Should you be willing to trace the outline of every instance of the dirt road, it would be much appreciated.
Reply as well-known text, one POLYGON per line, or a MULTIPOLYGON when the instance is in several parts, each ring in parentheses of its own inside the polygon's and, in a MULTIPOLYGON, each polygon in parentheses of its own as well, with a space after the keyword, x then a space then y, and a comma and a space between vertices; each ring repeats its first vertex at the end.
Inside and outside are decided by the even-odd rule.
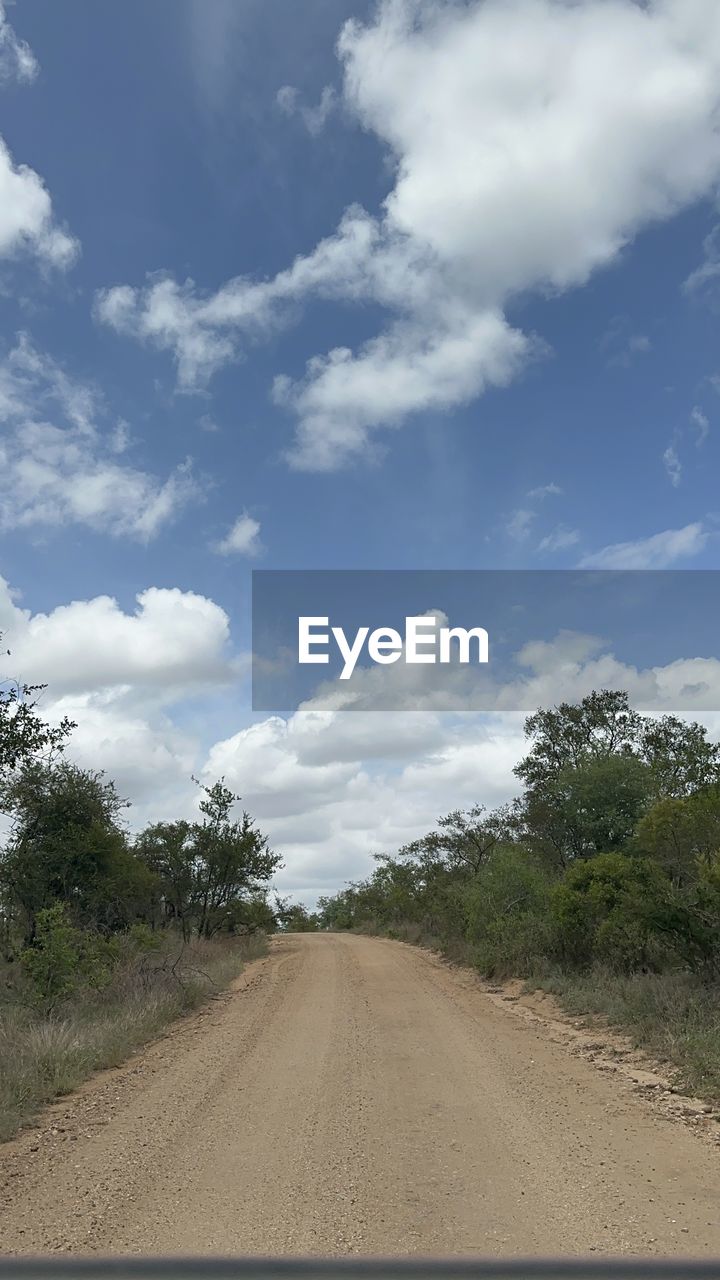
POLYGON ((233 991, 118 1070, 105 1073, 44 1117, 41 1126, 0 1149, 0 1251, 30 1252, 69 1249, 82 1252, 269 1254, 423 1253, 534 1254, 573 1253, 720 1254, 720 1152, 679 1123, 659 1115, 627 1085, 600 1071, 484 995, 472 974, 449 969, 429 954, 388 941, 338 935, 298 935, 277 940, 269 957, 251 965, 233 991))

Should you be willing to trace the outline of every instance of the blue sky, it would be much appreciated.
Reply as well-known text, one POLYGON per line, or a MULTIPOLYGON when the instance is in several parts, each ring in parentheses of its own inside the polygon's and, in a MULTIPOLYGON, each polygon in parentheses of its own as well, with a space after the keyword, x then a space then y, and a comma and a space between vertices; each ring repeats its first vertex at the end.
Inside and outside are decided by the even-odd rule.
POLYGON ((106 765, 136 802, 138 821, 194 802, 189 773, 224 769, 288 854, 287 887, 311 894, 363 866, 368 854, 463 800, 505 797, 519 728, 423 720, 424 730, 324 722, 322 750, 298 726, 250 716, 246 681, 251 568, 411 568, 716 567, 718 554, 718 242, 720 16, 712 0, 587 0, 570 7, 558 0, 386 0, 378 5, 344 0, 98 0, 21 0, 5 8, 0 34, 1 133, 10 154, 0 158, 0 403, 6 440, 1 498, 6 631, 25 674, 50 680, 48 711, 77 706, 79 758, 106 765), (372 815, 401 788, 396 813, 380 831, 372 815), (496 762, 478 782, 478 749, 496 762), (445 779, 426 793, 430 769, 445 779))

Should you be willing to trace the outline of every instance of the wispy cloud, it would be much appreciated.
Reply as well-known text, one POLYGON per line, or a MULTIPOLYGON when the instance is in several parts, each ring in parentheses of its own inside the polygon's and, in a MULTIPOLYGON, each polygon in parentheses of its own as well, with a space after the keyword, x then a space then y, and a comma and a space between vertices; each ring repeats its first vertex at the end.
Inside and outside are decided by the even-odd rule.
POLYGON ((710 425, 707 415, 696 405, 692 410, 690 416, 691 422, 697 429, 696 445, 700 447, 703 445, 709 433, 710 425))
POLYGON ((7 19, 4 4, 0 1, 0 85, 13 81, 29 83, 35 78, 38 72, 38 63, 29 45, 18 37, 7 19))
POLYGON ((313 137, 320 134, 332 113, 337 109, 338 99, 335 89, 327 84, 323 89, 318 103, 315 107, 304 104, 299 90, 293 86, 285 85, 277 93, 276 100, 279 107, 287 117, 299 117, 307 130, 313 137))
POLYGON ((688 294, 702 294, 714 289, 717 282, 720 277, 720 223, 717 223, 706 237, 703 243, 704 260, 686 279, 683 284, 683 291, 688 294))
POLYGON ((578 543, 580 539, 580 535, 578 531, 559 524, 551 533, 542 538, 537 549, 539 553, 551 553, 568 549, 578 543))
POLYGON ((548 484, 531 489, 527 494, 528 498, 540 500, 550 496, 561 496, 563 492, 562 488, 552 481, 548 484))
POLYGON ((523 541, 528 537, 531 525, 535 518, 535 513, 530 509, 519 509, 512 513, 505 526, 506 533, 513 540, 518 542, 523 541))
POLYGON ((201 493, 187 460, 164 481, 117 459, 131 446, 127 423, 116 423, 103 433, 97 425, 108 413, 96 389, 74 382, 52 358, 42 353, 22 334, 16 345, 0 363, 0 422, 5 430, 0 445, 0 525, 5 528, 48 528, 77 523, 101 532, 148 541, 190 501, 201 493))
POLYGON ((664 450, 662 457, 664 466, 673 487, 677 487, 680 485, 682 476, 682 468, 677 449, 678 438, 677 433, 672 443, 664 450))
POLYGON ((680 529, 664 531, 643 539, 609 545, 594 553, 586 556, 580 562, 581 568, 621 569, 657 569, 669 567, 679 560, 695 556, 705 548, 709 535, 699 521, 680 529))

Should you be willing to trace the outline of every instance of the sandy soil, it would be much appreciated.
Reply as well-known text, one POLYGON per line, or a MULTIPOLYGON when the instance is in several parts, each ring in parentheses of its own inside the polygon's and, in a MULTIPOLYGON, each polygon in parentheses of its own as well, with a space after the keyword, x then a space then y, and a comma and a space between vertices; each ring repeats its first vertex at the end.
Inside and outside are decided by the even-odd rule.
POLYGON ((385 940, 339 935, 295 935, 276 940, 269 957, 251 964, 233 989, 117 1070, 104 1073, 44 1113, 38 1126, 0 1149, 0 1249, 4 1252, 287 1254, 720 1254, 720 1152, 714 1140, 714 1115, 699 1133, 649 1099, 645 1081, 580 1051, 540 1011, 485 991, 471 972, 450 968, 426 952, 385 940))

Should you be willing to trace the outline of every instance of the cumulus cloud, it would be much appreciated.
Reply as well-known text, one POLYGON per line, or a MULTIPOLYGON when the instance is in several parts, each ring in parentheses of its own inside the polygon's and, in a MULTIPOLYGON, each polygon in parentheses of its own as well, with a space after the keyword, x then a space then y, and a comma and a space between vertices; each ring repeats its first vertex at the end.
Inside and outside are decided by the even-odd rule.
MULTIPOLYGON (((588 0, 580 6, 560 0, 489 0, 462 5, 445 0, 382 0, 372 20, 345 24, 337 46, 344 71, 344 106, 390 150, 395 178, 379 217, 349 209, 337 232, 272 280, 235 279, 207 297, 193 283, 154 278, 142 289, 120 285, 99 295, 96 312, 102 321, 174 353, 181 388, 197 387, 249 343, 296 315, 298 302, 313 296, 377 302, 392 314, 388 326, 356 353, 342 347, 312 359, 299 382, 276 382, 275 397, 294 411, 300 421, 290 458, 297 467, 328 470, 366 451, 371 434, 426 409, 448 409, 514 377, 539 344, 508 325, 503 311, 510 300, 531 290, 556 291, 583 284, 594 270, 612 261, 641 229, 711 192, 720 176, 720 11, 713 0, 588 0)), ((648 349, 645 335, 630 335, 637 351, 648 349)))
POLYGON ((258 555, 262 550, 262 545, 260 541, 260 523, 245 511, 234 523, 225 536, 218 542, 213 544, 213 548, 217 553, 225 556, 237 554, 253 557, 258 555))
POLYGON ((18 37, 7 19, 4 5, 0 1, 0 85, 15 81, 29 83, 36 77, 38 70, 37 61, 29 45, 18 37))
POLYGON ((694 522, 680 529, 669 529, 643 539, 610 545, 584 557, 580 562, 581 568, 622 569, 657 569, 669 567, 679 560, 695 556, 705 549, 709 535, 700 522, 694 522))
POLYGON ((10 257, 22 252, 33 253, 44 265, 64 270, 74 262, 79 252, 79 243, 72 235, 55 222, 50 197, 39 175, 27 165, 16 165, 5 142, 0 138, 0 257, 10 257))
POLYGON ((117 459, 130 446, 127 424, 121 422, 103 434, 94 424, 106 414, 100 398, 93 389, 73 381, 51 357, 37 350, 24 334, 0 364, 0 420, 6 432, 0 443, 0 525, 5 528, 51 527, 73 523, 118 536, 128 536, 147 542, 199 491, 186 461, 163 482, 117 459))

